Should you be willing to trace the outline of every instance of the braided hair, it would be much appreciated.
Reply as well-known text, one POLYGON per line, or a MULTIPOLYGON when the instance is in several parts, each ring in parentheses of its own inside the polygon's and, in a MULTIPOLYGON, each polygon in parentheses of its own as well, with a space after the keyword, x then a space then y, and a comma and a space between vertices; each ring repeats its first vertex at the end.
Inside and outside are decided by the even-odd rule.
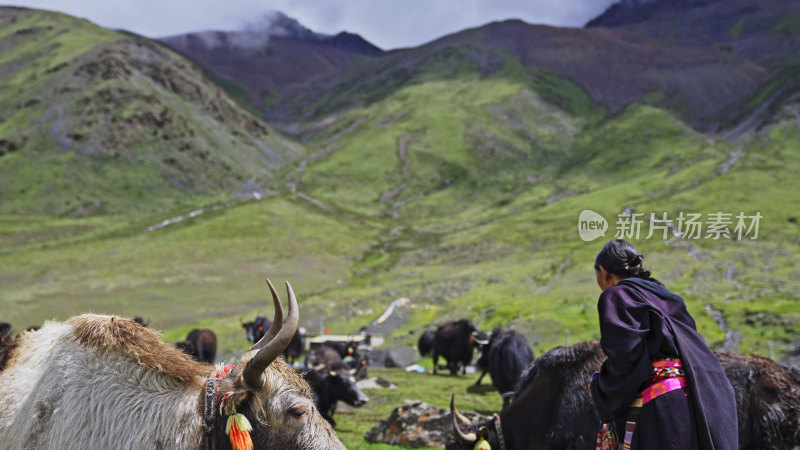
POLYGON ((650 271, 643 267, 643 257, 630 242, 620 239, 616 239, 608 242, 597 254, 594 267, 596 271, 601 266, 610 273, 623 277, 633 277, 646 279, 650 279, 650 271))

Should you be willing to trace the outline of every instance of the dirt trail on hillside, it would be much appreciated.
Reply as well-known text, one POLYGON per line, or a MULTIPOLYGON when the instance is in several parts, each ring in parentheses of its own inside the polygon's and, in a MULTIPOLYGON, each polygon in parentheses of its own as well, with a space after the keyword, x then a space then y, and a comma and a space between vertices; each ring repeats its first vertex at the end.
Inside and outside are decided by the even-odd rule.
POLYGON ((567 254, 563 262, 559 266, 556 270, 554 274, 548 281, 546 286, 541 289, 541 294, 546 294, 553 286, 556 280, 561 277, 564 271, 569 268, 573 265, 571 254, 567 254))
MULTIPOLYGON (((401 169, 402 176, 405 181, 391 189, 382 193, 380 199, 381 203, 387 203, 397 196, 400 192, 408 186, 407 178, 410 178, 410 161, 408 157, 408 148, 411 142, 415 139, 415 135, 409 132, 404 134, 397 139, 397 154, 402 164, 401 169)), ((408 202, 409 200, 393 203, 392 206, 392 214, 394 218, 399 218, 398 208, 408 202)))

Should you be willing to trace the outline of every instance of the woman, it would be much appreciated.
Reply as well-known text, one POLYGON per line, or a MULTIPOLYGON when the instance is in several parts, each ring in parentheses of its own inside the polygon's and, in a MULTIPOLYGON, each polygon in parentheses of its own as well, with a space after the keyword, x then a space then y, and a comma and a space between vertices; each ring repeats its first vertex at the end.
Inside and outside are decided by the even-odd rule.
POLYGON ((623 240, 612 240, 596 256, 595 267, 597 282, 602 291, 598 303, 601 333, 601 345, 608 358, 593 377, 590 386, 595 407, 602 421, 616 431, 620 448, 651 450, 668 449, 738 449, 736 406, 734 392, 719 361, 698 332, 682 298, 668 290, 643 267, 643 258, 630 243, 623 240))

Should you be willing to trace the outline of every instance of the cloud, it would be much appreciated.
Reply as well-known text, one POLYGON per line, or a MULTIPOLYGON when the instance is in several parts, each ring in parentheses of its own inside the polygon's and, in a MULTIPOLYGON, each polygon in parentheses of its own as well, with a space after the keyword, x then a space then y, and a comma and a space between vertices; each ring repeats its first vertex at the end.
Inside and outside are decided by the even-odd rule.
POLYGON ((151 37, 158 37, 196 31, 215 30, 237 30, 272 11, 281 11, 315 32, 330 34, 346 31, 357 33, 377 45, 386 49, 419 45, 444 35, 497 20, 518 18, 527 22, 563 26, 581 26, 609 6, 614 0, 335 0, 261 0, 239 1, 212 0, 74 0, 67 2, 60 0, 18 0, 18 5, 38 8, 51 9, 86 18, 102 26, 125 29, 151 37))

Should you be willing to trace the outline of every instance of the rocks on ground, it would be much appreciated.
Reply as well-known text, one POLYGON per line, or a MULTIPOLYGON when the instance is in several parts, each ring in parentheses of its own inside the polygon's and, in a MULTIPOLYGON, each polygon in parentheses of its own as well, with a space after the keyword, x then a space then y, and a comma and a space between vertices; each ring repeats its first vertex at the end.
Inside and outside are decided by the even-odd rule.
POLYGON ((392 349, 373 349, 368 356, 370 367, 383 367, 390 368, 397 367, 404 368, 414 363, 415 361, 416 355, 413 348, 403 347, 392 349))

